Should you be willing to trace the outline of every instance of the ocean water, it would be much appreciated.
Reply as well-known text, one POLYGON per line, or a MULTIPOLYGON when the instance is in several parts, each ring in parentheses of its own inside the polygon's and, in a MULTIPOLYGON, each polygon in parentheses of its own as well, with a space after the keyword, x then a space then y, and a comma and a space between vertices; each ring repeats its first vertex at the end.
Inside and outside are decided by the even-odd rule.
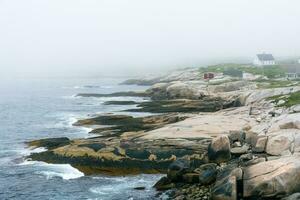
MULTIPOLYGON (((68 199, 114 199, 118 200, 127 199, 157 199, 156 193, 151 186, 159 179, 161 175, 149 175, 143 174, 135 176, 114 177, 101 175, 89 176, 84 176, 84 174, 67 164, 49 164, 42 162, 30 161, 23 158, 33 152, 44 151, 43 148, 33 149, 28 149, 25 142, 30 140, 51 137, 60 137, 65 136, 71 138, 76 138, 91 137, 87 129, 71 126, 78 119, 97 114, 110 112, 121 113, 120 111, 133 106, 121 106, 103 105, 103 102, 109 100, 121 100, 127 99, 139 101, 145 100, 141 98, 114 97, 116 98, 90 98, 74 97, 78 93, 108 93, 120 91, 137 90, 144 90, 146 87, 118 85, 123 79, 101 78, 49 78, 45 79, 39 78, 33 78, 29 79, 21 78, 9 79, 0 79, 0 199, 24 199, 28 200, 41 199, 57 199, 61 200, 68 199), (141 191, 132 189, 142 186, 147 188, 141 191)), ((145 115, 145 113, 131 113, 134 115, 145 115)))

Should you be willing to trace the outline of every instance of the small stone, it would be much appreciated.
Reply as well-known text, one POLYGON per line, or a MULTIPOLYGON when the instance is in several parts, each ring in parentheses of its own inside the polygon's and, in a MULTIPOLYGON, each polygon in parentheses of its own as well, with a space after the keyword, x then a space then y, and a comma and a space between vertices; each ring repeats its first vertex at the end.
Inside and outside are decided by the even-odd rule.
POLYGON ((285 101, 282 99, 278 101, 277 105, 279 106, 285 104, 285 101))
POLYGON ((245 161, 253 159, 253 154, 249 153, 248 154, 244 154, 240 156, 240 160, 245 161))
POLYGON ((242 146, 241 142, 237 141, 235 142, 234 142, 232 146, 235 147, 241 147, 242 146))
POLYGON ((257 117, 256 120, 257 122, 261 122, 262 121, 261 117, 257 117))
POLYGON ((136 187, 133 189, 138 190, 145 190, 145 187, 143 186, 139 186, 141 187, 136 187))
POLYGON ((231 148, 230 153, 231 151, 231 154, 235 155, 239 155, 247 153, 248 149, 249 149, 249 145, 246 144, 241 147, 237 147, 231 148))

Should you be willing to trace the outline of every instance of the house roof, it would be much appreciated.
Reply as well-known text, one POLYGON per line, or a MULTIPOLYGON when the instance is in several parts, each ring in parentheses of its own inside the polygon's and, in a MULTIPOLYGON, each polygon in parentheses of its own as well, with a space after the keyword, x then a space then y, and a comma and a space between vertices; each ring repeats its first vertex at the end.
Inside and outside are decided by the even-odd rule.
POLYGON ((272 54, 257 54, 258 59, 261 61, 268 61, 273 60, 271 61, 275 60, 272 54))

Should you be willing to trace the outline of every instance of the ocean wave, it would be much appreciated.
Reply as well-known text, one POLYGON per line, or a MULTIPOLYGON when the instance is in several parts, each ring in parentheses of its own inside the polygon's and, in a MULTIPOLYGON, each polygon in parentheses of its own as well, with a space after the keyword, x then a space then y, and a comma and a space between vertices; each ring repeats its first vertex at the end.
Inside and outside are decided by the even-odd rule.
POLYGON ((20 155, 24 156, 28 156, 33 153, 40 153, 46 151, 47 151, 47 149, 43 147, 38 147, 36 148, 26 148, 21 150, 17 150, 15 151, 19 152, 20 155))
POLYGON ((38 161, 25 160, 24 162, 19 164, 19 165, 24 166, 30 165, 35 167, 35 168, 39 170, 34 173, 38 174, 43 175, 47 178, 45 179, 51 179, 55 177, 59 177, 65 180, 75 179, 84 176, 84 174, 77 169, 68 164, 49 164, 44 162, 38 161))

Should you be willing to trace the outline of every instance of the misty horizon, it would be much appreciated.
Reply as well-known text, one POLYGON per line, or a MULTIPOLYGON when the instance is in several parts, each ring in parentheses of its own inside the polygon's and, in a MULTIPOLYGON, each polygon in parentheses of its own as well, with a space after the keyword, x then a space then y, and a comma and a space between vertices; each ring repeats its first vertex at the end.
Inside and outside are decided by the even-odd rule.
POLYGON ((130 1, 130 3, 118 0, 114 1, 73 1, 69 0, 59 1, 33 0, 29 1, 3 0, 0 3, 0 46, 0 60, 1 76, 13 77, 18 76, 39 76, 43 77, 52 76, 121 76, 126 75, 135 76, 159 73, 175 69, 189 67, 197 67, 224 62, 238 62, 247 63, 252 61, 256 53, 267 52, 272 53, 277 59, 298 58, 300 50, 300 28, 297 24, 300 18, 299 8, 300 2, 295 0, 287 1, 256 0, 248 1, 229 0, 225 2, 215 1, 204 2, 194 1, 187 2, 179 1, 130 1))

